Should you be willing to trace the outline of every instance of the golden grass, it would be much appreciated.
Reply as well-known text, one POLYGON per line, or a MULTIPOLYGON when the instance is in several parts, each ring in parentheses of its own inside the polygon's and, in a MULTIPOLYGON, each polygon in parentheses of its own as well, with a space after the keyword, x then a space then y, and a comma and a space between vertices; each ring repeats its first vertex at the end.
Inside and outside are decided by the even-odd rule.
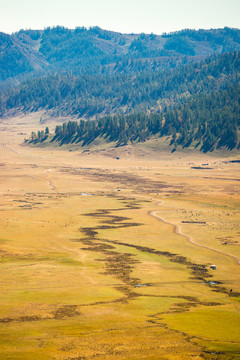
MULTIPOLYGON (((18 146, 25 136, 35 129, 41 114, 4 120, 1 125, 0 210, 0 260, 1 282, 0 317, 0 336, 1 360, 50 359, 68 360, 91 359, 105 360, 160 359, 206 359, 211 360, 236 359, 240 356, 239 302, 240 254, 239 246, 240 224, 239 206, 240 202, 239 164, 229 163, 225 157, 188 152, 171 154, 163 144, 158 143, 115 149, 97 150, 89 153, 63 151, 58 149, 39 149, 18 146), (161 157, 153 148, 162 148, 161 157), (212 169, 194 169, 203 165, 212 169), (216 264, 216 271, 210 269, 210 264, 216 264)), ((55 126, 54 119, 41 126, 55 126)))

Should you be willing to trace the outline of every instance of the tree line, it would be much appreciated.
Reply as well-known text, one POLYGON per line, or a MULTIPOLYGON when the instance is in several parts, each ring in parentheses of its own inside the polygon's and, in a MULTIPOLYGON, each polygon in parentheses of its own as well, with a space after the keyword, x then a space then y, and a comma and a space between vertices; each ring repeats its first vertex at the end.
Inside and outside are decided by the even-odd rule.
POLYGON ((48 128, 44 131, 36 133, 32 133, 31 138, 26 142, 34 144, 45 142, 54 142, 60 145, 67 144, 79 144, 79 146, 85 146, 90 144, 95 140, 100 137, 104 138, 106 142, 112 142, 117 146, 122 146, 130 143, 143 142, 153 137, 157 137, 170 136, 170 143, 173 152, 179 147, 183 148, 191 146, 206 152, 225 147, 231 150, 240 147, 238 131, 240 124, 240 83, 230 84, 228 88, 217 91, 213 91, 209 94, 200 94, 192 97, 184 103, 164 112, 147 114, 142 112, 140 113, 134 113, 126 116, 122 115, 109 116, 93 121, 87 121, 83 120, 66 122, 61 125, 57 125, 53 134, 49 134, 48 128))

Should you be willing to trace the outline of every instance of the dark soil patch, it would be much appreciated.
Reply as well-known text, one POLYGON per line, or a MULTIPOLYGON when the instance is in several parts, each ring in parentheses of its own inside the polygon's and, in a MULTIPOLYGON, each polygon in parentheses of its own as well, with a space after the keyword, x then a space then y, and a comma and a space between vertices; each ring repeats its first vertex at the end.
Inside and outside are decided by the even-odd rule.
POLYGON ((214 169, 210 167, 205 167, 197 166, 199 167, 195 166, 197 167, 190 167, 193 169, 198 169, 205 170, 214 169))
POLYGON ((206 224, 206 222, 204 221, 180 221, 183 223, 198 224, 206 224))
POLYGON ((2 318, 0 319, 0 323, 5 324, 15 322, 30 322, 42 320, 44 319, 39 316, 20 316, 22 317, 8 318, 10 317, 6 318, 2 318))
MULTIPOLYGON (((137 175, 122 173, 111 173, 109 170, 85 168, 79 168, 71 171, 72 174, 77 175, 86 176, 88 179, 93 180, 100 182, 106 182, 117 183, 119 188, 124 187, 131 188, 135 187, 135 189, 139 191, 150 192, 156 192, 162 190, 166 191, 173 188, 181 191, 182 187, 178 185, 176 186, 170 185, 164 182, 154 181, 137 175)), ((61 170, 64 171, 66 170, 61 170)))
POLYGON ((62 319, 72 317, 79 316, 80 314, 77 310, 78 305, 64 305, 60 307, 52 314, 54 315, 54 319, 62 319))
POLYGON ((62 305, 54 311, 53 311, 51 315, 46 317, 36 316, 23 316, 11 318, 9 317, 0 319, 0 323, 5 324, 17 322, 16 323, 26 322, 30 322, 46 320, 53 319, 63 319, 78 316, 81 314, 77 311, 78 305, 62 305))

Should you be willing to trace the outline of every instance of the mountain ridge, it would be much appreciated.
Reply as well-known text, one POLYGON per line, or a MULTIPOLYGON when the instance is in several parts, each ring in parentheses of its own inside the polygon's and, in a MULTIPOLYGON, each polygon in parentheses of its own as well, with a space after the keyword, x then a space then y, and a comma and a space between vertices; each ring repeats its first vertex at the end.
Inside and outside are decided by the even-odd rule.
MULTIPOLYGON (((136 62, 148 59, 148 62, 155 61, 154 69, 170 68, 176 64, 174 57, 178 58, 179 63, 193 62, 213 54, 217 54, 234 50, 240 50, 240 30, 228 28, 205 30, 184 30, 168 34, 159 35, 151 34, 123 34, 94 27, 87 29, 83 27, 73 29, 58 26, 41 30, 21 30, 11 35, 0 33, 0 80, 13 79, 20 75, 34 75, 34 72, 59 71, 63 68, 73 71, 91 73, 109 72, 110 67, 124 61, 136 62), (10 66, 16 57, 19 61, 12 66, 10 66), (169 64, 170 58, 174 59, 173 64, 169 64)), ((114 67, 120 72, 125 70, 114 67)), ((148 70, 152 69, 149 65, 148 70)))

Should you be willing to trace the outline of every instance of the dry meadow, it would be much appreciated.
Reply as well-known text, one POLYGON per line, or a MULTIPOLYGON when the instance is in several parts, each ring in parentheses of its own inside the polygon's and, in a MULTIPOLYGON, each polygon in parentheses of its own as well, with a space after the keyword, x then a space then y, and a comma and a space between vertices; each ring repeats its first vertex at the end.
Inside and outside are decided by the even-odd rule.
MULTIPOLYGON (((0 126, 0 258, 1 283, 0 310, 0 360, 7 360, 96 360, 201 360, 240 359, 240 179, 239 175, 240 163, 231 161, 240 159, 239 154, 203 154, 191 151, 171 153, 158 141, 136 146, 128 146, 116 149, 102 148, 100 144, 93 150, 22 147, 23 139, 45 124, 36 124, 38 115, 22 116, 2 120, 0 126), (210 268, 214 263, 216 270, 210 268)), ((54 127, 55 120, 48 121, 47 126, 54 127)))

